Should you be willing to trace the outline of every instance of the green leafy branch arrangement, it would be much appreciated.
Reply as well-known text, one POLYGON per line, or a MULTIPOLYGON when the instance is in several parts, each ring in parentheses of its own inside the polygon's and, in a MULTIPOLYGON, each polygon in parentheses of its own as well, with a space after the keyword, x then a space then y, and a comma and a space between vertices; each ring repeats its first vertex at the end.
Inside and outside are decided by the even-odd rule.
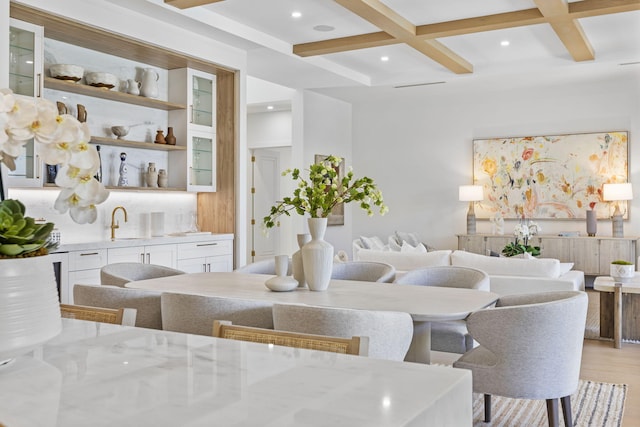
POLYGON ((540 247, 536 246, 526 245, 521 243, 515 242, 511 242, 506 245, 502 250, 502 254, 507 257, 510 257, 522 254, 526 252, 530 254, 535 257, 540 255, 541 251, 540 247))
POLYGON ((304 179, 299 169, 288 169, 283 172, 282 176, 290 175, 293 180, 299 182, 292 197, 285 197, 276 205, 271 207, 270 214, 264 217, 263 222, 266 228, 274 228, 276 219, 283 214, 289 216, 292 210, 300 215, 308 214, 313 218, 320 218, 327 217, 335 206, 341 203, 357 202, 362 209, 366 211, 369 216, 373 216, 373 207, 379 207, 379 214, 383 215, 388 211, 388 207, 384 204, 382 193, 376 186, 372 178, 366 176, 355 180, 352 169, 340 180, 337 170, 342 161, 341 157, 330 155, 321 162, 310 165, 308 179, 304 179))

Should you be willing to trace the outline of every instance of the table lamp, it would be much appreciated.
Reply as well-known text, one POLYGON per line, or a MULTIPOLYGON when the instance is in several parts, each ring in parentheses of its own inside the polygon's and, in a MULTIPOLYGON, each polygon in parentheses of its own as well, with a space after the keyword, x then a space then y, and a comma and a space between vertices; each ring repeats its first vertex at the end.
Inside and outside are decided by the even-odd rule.
POLYGON ((483 200, 483 187, 478 185, 463 185, 459 187, 459 201, 469 201, 469 209, 467 213, 467 234, 471 235, 476 234, 476 227, 474 207, 474 202, 483 200))
POLYGON ((633 200, 632 183, 616 183, 614 184, 603 184, 603 200, 608 201, 615 202, 615 209, 612 218, 612 237, 623 237, 623 214, 620 210, 619 201, 633 200))

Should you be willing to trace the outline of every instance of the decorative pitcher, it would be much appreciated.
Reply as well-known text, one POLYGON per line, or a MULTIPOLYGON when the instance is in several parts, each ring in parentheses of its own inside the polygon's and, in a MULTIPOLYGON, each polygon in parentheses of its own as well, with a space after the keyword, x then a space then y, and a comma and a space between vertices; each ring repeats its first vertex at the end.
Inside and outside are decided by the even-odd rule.
POLYGON ((159 75, 153 68, 147 68, 143 70, 142 80, 140 84, 140 94, 145 97, 154 98, 158 98, 158 83, 159 75))
POLYGON ((128 79, 127 82, 127 93, 134 95, 139 95, 140 93, 140 83, 136 81, 133 79, 128 79))

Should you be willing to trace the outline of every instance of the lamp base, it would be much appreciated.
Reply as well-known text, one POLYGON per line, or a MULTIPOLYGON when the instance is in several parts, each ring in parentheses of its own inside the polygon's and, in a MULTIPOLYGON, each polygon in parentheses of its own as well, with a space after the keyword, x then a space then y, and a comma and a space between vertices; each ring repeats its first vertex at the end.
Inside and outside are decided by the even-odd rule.
POLYGON ((620 238, 624 237, 623 226, 623 220, 622 215, 613 215, 612 218, 612 236, 615 237, 620 238))
POLYGON ((476 233, 476 220, 475 215, 472 211, 467 214, 467 234, 470 235, 475 235, 476 233))

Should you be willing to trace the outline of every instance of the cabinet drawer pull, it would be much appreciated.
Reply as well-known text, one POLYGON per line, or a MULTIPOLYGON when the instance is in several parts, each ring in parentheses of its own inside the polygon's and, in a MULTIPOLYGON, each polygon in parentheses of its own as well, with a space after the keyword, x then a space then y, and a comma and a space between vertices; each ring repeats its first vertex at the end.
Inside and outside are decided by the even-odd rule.
POLYGON ((219 244, 216 242, 213 243, 208 243, 196 244, 197 247, 206 246, 215 246, 219 244))
POLYGON ((90 253, 84 253, 78 254, 81 256, 88 256, 99 255, 99 253, 97 252, 94 252, 90 253))

